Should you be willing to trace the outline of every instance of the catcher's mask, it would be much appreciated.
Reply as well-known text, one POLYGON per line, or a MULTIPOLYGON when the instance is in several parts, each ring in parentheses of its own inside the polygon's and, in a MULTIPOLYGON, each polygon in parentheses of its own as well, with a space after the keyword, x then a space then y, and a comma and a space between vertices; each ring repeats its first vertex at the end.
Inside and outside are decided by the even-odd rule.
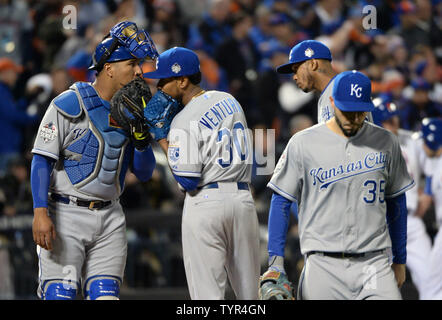
POLYGON ((149 56, 152 59, 156 59, 159 55, 152 40, 146 31, 138 29, 135 23, 129 21, 125 21, 117 24, 111 29, 109 34, 105 38, 96 48, 92 58, 92 64, 88 69, 100 71, 106 62, 114 62, 132 59, 144 59, 149 56))

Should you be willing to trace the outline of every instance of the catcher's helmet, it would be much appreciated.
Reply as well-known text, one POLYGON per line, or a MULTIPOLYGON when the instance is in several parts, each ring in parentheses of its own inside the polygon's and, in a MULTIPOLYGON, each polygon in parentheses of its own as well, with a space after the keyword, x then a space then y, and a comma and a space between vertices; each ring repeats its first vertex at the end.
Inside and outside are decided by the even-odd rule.
POLYGON ((422 121, 421 133, 426 145, 432 150, 437 151, 442 145, 442 118, 424 118, 422 121))
POLYGON ((373 123, 379 126, 382 126, 382 122, 387 120, 398 114, 398 110, 396 106, 392 101, 391 97, 387 94, 382 94, 372 100, 374 105, 375 105, 375 109, 372 111, 373 123))
POLYGON ((117 23, 110 31, 110 32, 96 48, 92 58, 92 64, 89 68, 89 70, 101 70, 105 62, 114 62, 132 59, 143 59, 147 57, 154 59, 158 58, 158 53, 153 42, 147 32, 138 29, 135 23, 128 21, 117 23))

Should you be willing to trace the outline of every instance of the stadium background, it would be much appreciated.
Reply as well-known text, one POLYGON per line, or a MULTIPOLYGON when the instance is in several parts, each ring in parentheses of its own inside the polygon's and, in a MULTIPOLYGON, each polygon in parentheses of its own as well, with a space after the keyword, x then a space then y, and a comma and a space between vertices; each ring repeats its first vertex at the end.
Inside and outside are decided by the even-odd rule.
MULTIPOLYGON (((334 68, 338 71, 357 69, 367 74, 373 82, 373 96, 388 94, 398 107, 402 129, 418 131, 422 118, 429 116, 441 116, 442 104, 441 68, 442 54, 442 0, 393 1, 329 0, 111 0, 43 0, 0 0, 0 58, 8 58, 21 67, 16 69, 16 79, 7 86, 0 84, 0 299, 36 299, 38 261, 32 237, 32 197, 29 182, 30 152, 39 123, 50 101, 76 81, 93 81, 94 73, 87 70, 95 47, 114 24, 122 20, 131 20, 148 31, 160 52, 174 46, 184 46, 196 51, 200 57, 204 88, 228 91, 238 98, 245 110, 250 128, 263 130, 264 135, 255 152, 275 154, 277 160, 290 136, 297 131, 316 123, 318 94, 300 92, 289 76, 277 74, 274 67, 286 62, 290 48, 304 39, 317 39, 327 44, 332 51, 334 68), (363 7, 372 4, 376 9, 376 29, 364 29, 363 7), (276 139, 267 143, 265 129, 275 129, 276 139), (69 13, 62 9, 75 7, 75 20, 66 20, 69 13), (77 24, 75 29, 66 28, 65 22, 77 24)), ((156 147, 157 167, 150 182, 142 183, 129 173, 126 179, 126 188, 121 198, 127 217, 128 257, 121 299, 188 299, 181 253, 180 226, 183 197, 168 169, 166 159, 160 149, 156 147)), ((266 226, 271 192, 265 187, 271 175, 256 175, 256 169, 266 163, 255 163, 252 187, 261 226, 262 271, 266 269, 266 226)), ((303 262, 299 249, 296 220, 292 217, 287 241, 286 260, 289 277, 296 286, 303 262)), ((403 299, 418 299, 417 292, 407 272, 407 280, 402 289, 403 299)), ((437 231, 432 206, 423 219, 432 238, 437 231)), ((0 65, 0 82, 5 82, 2 75, 13 66, 3 59, 0 65)), ((154 65, 147 63, 142 67, 145 71, 153 69, 154 65)), ((229 289, 228 298, 234 297, 229 289)))

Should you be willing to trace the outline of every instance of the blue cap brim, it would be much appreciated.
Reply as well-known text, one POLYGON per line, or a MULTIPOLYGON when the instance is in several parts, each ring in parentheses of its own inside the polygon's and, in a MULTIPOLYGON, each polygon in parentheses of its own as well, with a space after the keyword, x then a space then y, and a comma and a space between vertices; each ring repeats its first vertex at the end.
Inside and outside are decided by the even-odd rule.
POLYGON ((279 73, 284 74, 288 74, 293 73, 292 67, 295 63, 294 62, 290 62, 290 63, 285 64, 277 67, 276 70, 279 73))
POLYGON ((143 76, 143 77, 151 79, 159 79, 168 78, 169 76, 162 74, 156 70, 156 71, 144 73, 143 76))
POLYGON ((342 111, 347 112, 370 112, 374 110, 375 108, 374 104, 371 102, 351 102, 345 103, 345 104, 335 99, 334 102, 337 108, 342 111))

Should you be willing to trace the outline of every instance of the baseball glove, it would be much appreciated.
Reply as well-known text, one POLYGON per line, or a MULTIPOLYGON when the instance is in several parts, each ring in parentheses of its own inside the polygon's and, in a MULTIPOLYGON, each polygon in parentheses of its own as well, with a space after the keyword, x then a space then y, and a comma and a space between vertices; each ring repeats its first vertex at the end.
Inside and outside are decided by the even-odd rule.
POLYGON ((159 140, 167 137, 170 127, 172 121, 176 114, 180 111, 182 107, 180 103, 159 89, 157 92, 147 104, 147 105, 144 109, 144 116, 146 119, 149 126, 149 131, 153 138, 158 141, 159 140))
POLYGON ((128 83, 116 92, 112 98, 110 104, 110 110, 111 116, 118 126, 125 130, 131 139, 135 147, 139 150, 143 150, 148 146, 152 139, 150 135, 149 130, 144 114, 144 108, 147 102, 151 100, 152 96, 149 86, 143 79, 137 78, 128 83))
POLYGON ((260 277, 259 282, 259 300, 295 300, 294 295, 294 290, 291 282, 287 278, 286 274, 272 270, 268 270, 260 277))

